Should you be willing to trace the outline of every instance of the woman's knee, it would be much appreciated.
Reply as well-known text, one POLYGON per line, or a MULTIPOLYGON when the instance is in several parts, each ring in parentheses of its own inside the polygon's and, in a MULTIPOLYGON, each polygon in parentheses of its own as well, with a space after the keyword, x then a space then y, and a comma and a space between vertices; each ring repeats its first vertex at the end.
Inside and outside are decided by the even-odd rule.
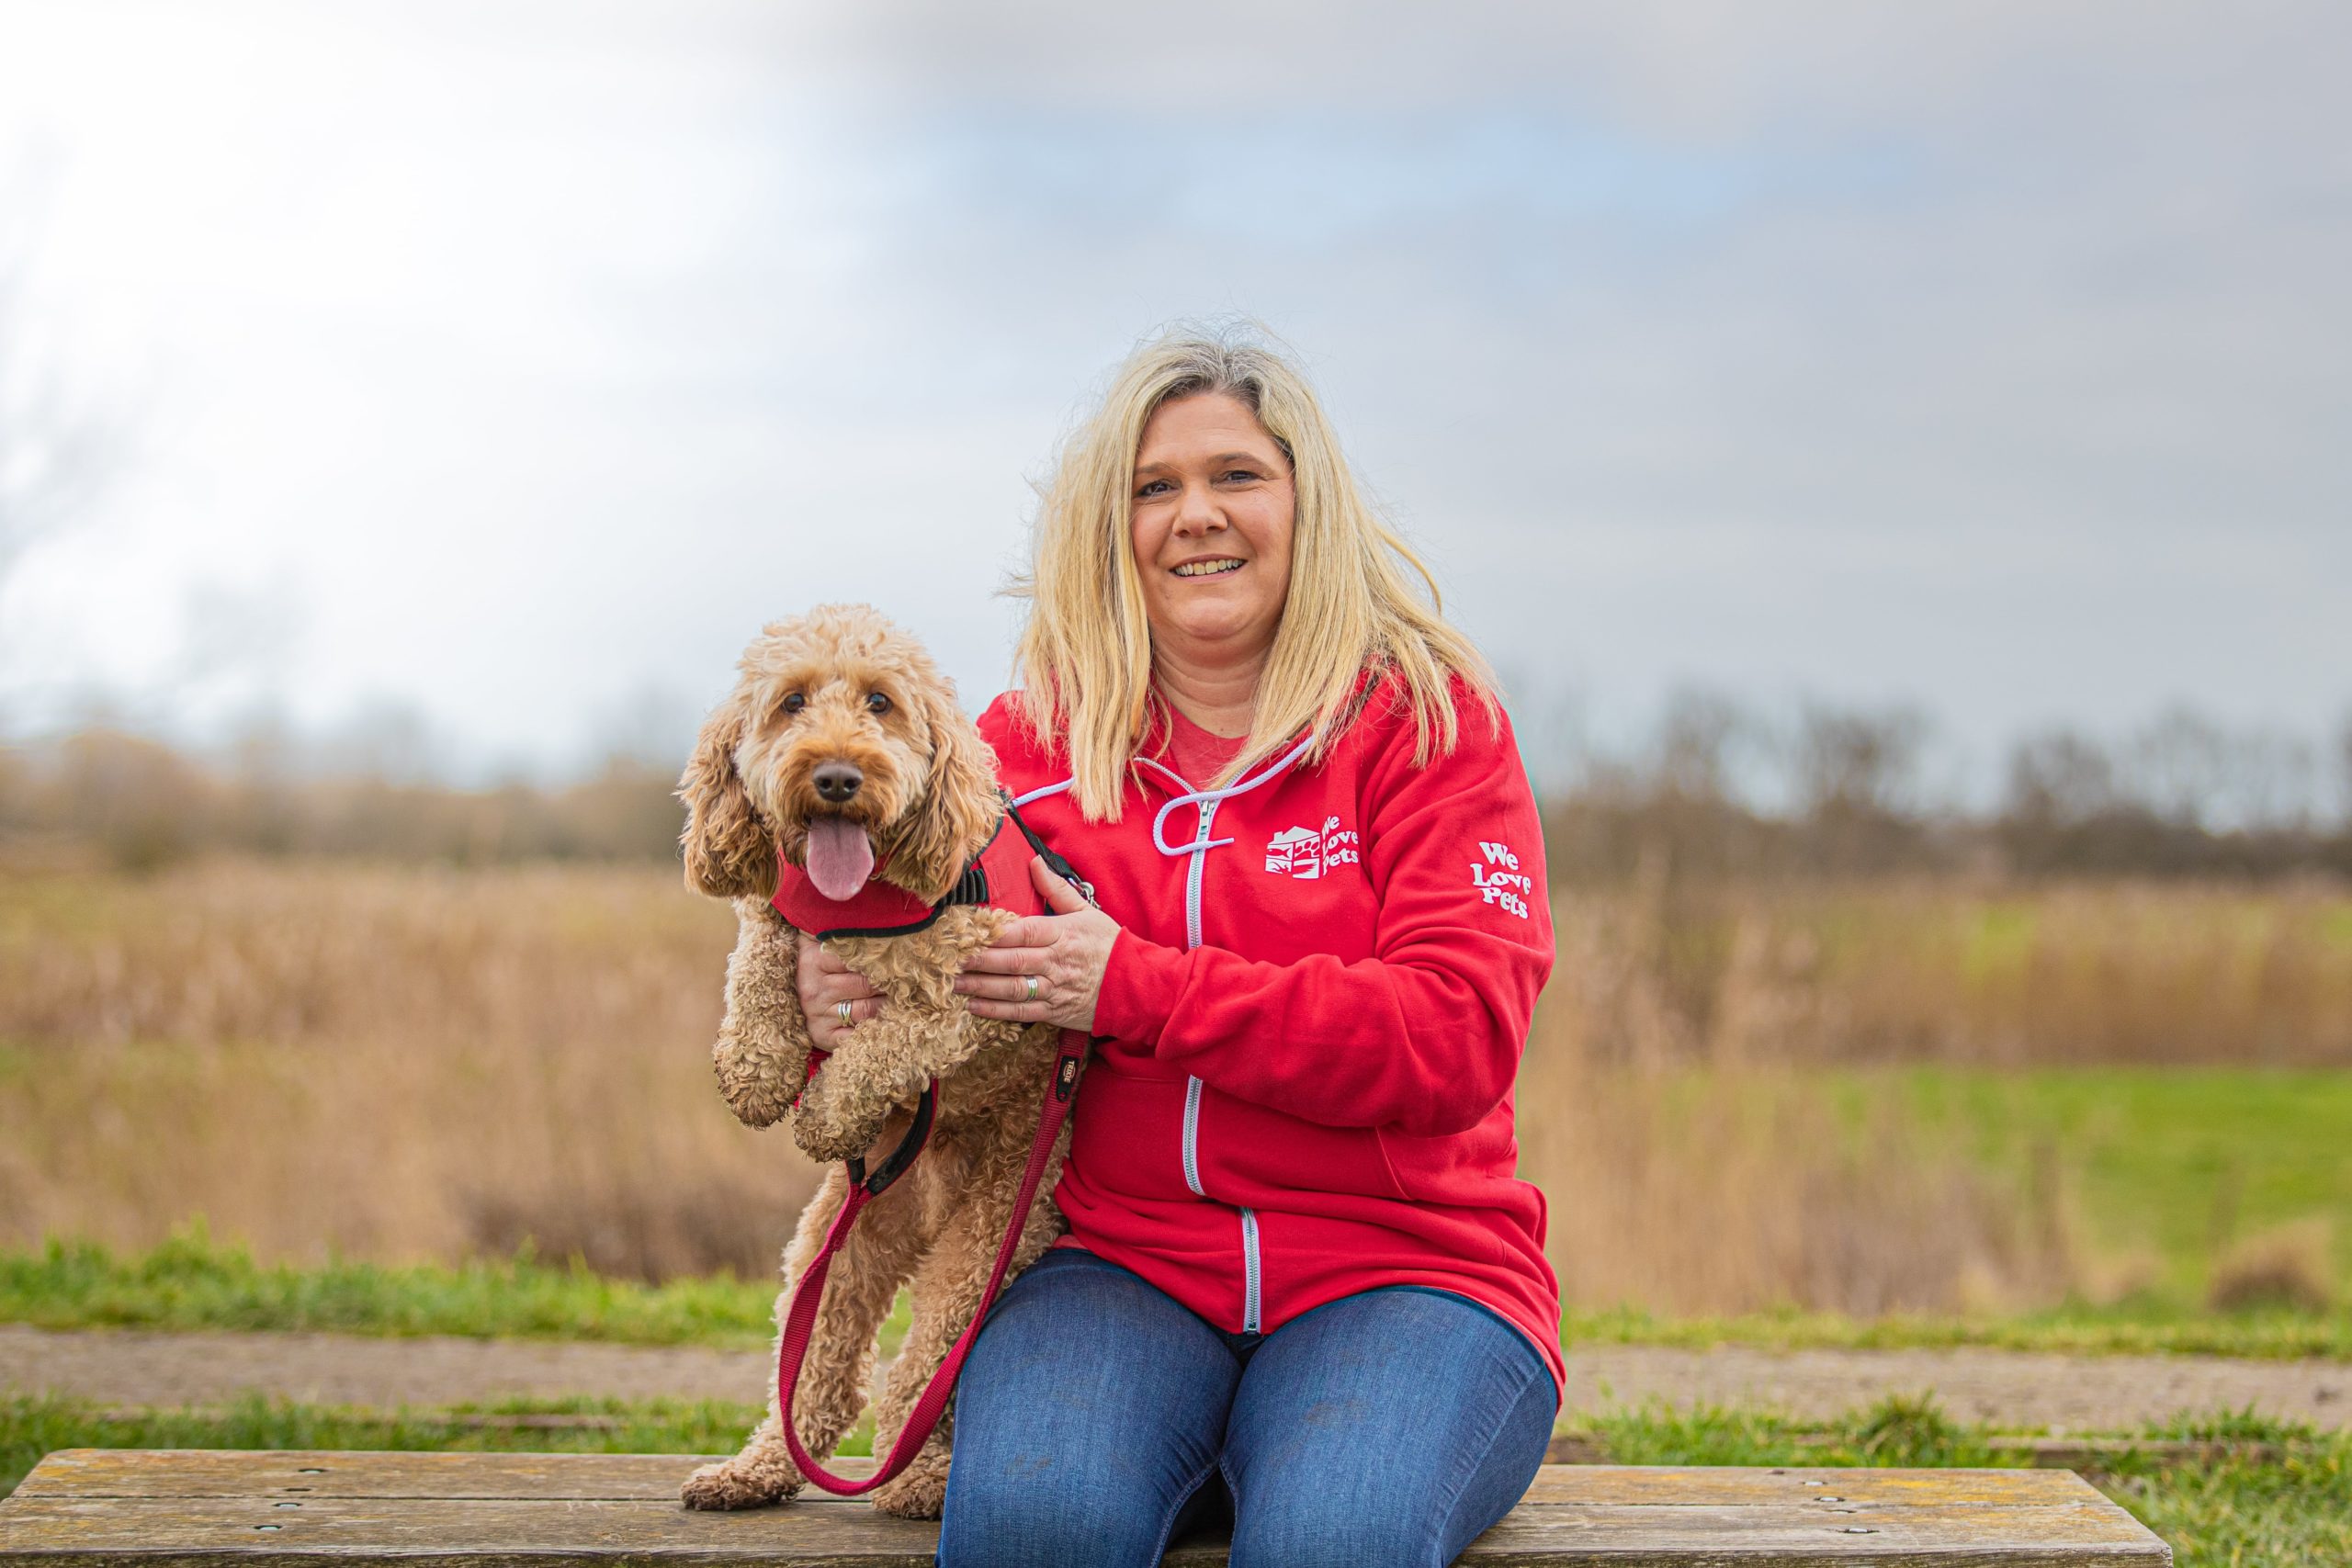
POLYGON ((1026 1568, 1148 1568, 1159 1561, 1172 1523, 1184 1502, 1140 1485, 1113 1466, 1049 1465, 1037 1468, 993 1468, 988 1474, 967 1469, 959 1459, 951 1472, 937 1557, 942 1568, 992 1568, 999 1564, 1026 1568))
POLYGON ((1382 1291, 1343 1300, 1282 1329, 1257 1353, 1238 1398, 1224 1456, 1237 1516, 1232 1561, 1236 1568, 1344 1562, 1430 1568, 1445 1563, 1518 1501, 1541 1461, 1556 1410, 1556 1388, 1542 1359, 1519 1331, 1469 1303, 1431 1293, 1382 1291), (1423 1382, 1417 1393, 1396 1375, 1406 1367, 1423 1382))
POLYGON ((1283 1483, 1234 1495, 1235 1524, 1229 1560, 1236 1568, 1441 1568, 1440 1520, 1432 1518, 1424 1500, 1367 1498, 1346 1488, 1283 1483))
POLYGON ((1428 1445, 1394 1438, 1376 1453, 1345 1441, 1328 1446, 1299 1444, 1283 1464, 1257 1465, 1231 1484, 1236 1519, 1230 1562, 1237 1568, 1314 1568, 1320 1564, 1354 1564, 1363 1568, 1442 1568, 1518 1503, 1542 1463, 1556 1404, 1548 1373, 1524 1386, 1491 1427, 1428 1445))

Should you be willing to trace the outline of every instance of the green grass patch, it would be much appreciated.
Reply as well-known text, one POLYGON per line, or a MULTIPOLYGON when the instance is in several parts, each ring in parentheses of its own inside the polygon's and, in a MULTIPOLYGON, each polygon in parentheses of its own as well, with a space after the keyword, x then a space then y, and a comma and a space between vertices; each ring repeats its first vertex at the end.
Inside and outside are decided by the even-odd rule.
MULTIPOLYGON (((759 1406, 720 1401, 569 1399, 512 1400, 433 1409, 388 1411, 304 1404, 252 1394, 219 1410, 108 1411, 80 1399, 21 1395, 0 1396, 0 1492, 11 1491, 45 1452, 68 1448, 528 1451, 710 1454, 734 1452, 763 1413, 759 1406), (600 1416, 613 1424, 549 1427, 474 1426, 450 1416, 600 1416)), ((844 1451, 865 1451, 852 1442, 844 1451)))
POLYGON ((578 1264, 557 1266, 537 1261, 527 1247, 507 1261, 395 1267, 337 1258, 314 1267, 261 1266, 240 1246, 213 1242, 199 1219, 148 1252, 120 1255, 95 1243, 51 1238, 38 1250, 0 1254, 0 1319, 55 1328, 128 1326, 158 1329, 316 1330, 390 1336, 534 1337, 650 1344, 759 1345, 771 1339, 775 1285, 721 1275, 651 1285, 601 1276, 578 1264))
MULTIPOLYGON (((0 1254, 0 1319, 59 1330, 119 1326, 160 1330, 329 1331, 390 1337, 536 1337, 763 1349, 773 1342, 773 1285, 723 1275, 656 1286, 601 1277, 579 1266, 550 1267, 524 1253, 505 1262, 397 1268, 340 1260, 311 1268, 257 1265, 243 1247, 213 1241, 195 1224, 147 1253, 118 1254, 96 1244, 52 1239, 39 1250, 0 1254)), ((1974 1346, 2095 1354, 2162 1352, 2352 1359, 2352 1312, 2206 1314, 2159 1300, 2137 1300, 2111 1307, 2077 1306, 2007 1316, 1853 1318, 1802 1312, 1673 1319, 1635 1309, 1569 1313, 1563 1337, 1568 1343, 1633 1343, 1690 1347, 1904 1348, 1974 1346)), ((905 1329, 904 1301, 883 1333, 887 1349, 905 1329)))
POLYGON ((2080 1304, 2012 1314, 1957 1315, 1895 1314, 1868 1319, 1798 1311, 1713 1317, 1664 1317, 1635 1307, 1566 1314, 1563 1337, 1572 1358, 1577 1344, 1636 1344, 1699 1349, 1722 1344, 1773 1349, 1911 1349, 1966 1347, 2078 1354, 2198 1354, 2276 1359, 2314 1357, 2352 1360, 2352 1309, 2316 1314, 2278 1309, 2223 1314, 2199 1311, 2160 1299, 2137 1299, 2112 1306, 2080 1304))
MULTIPOLYGON (((2269 1446, 2271 1452, 2179 1460, 2123 1450, 2101 1459, 2089 1478, 2174 1547, 2179 1568, 2311 1568, 2317 1564, 2352 1562, 2352 1433, 2321 1434, 2307 1427, 2227 1415, 2210 1420, 2148 1427, 2132 1437, 2238 1439, 2269 1446)), ((1952 1423, 1927 1401, 1892 1399, 1827 1427, 1747 1412, 1636 1413, 1599 1418, 1589 1428, 1611 1461, 1624 1463, 1816 1466, 1997 1467, 2020 1463, 2018 1455, 1989 1446, 1995 1429, 1952 1423)))
POLYGON ((1855 1085, 1893 1081, 1926 1133, 1954 1134, 1979 1165, 2019 1179, 2039 1150, 2055 1156, 2083 1242, 2110 1255, 2144 1257, 2155 1264, 2154 1292, 2180 1301, 2202 1300, 2213 1261, 2234 1242, 2293 1222, 2321 1219, 2334 1231, 2332 1271, 2339 1288, 2352 1290, 2352 1073, 2204 1067, 2108 1067, 1996 1072, 1925 1066, 1838 1075, 1855 1085))

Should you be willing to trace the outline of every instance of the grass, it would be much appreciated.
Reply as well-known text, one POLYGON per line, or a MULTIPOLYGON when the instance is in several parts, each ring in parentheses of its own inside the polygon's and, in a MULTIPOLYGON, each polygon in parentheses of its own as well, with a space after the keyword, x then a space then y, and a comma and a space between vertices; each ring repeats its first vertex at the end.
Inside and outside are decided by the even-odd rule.
POLYGON ((2232 1461, 2165 1471, 2151 1466, 2127 1467, 2100 1484, 2174 1548, 2179 1568, 2301 1568, 2304 1565, 2352 1563, 2352 1436, 2339 1431, 2330 1438, 2290 1442, 2278 1461, 2232 1461))
POLYGON ((2079 1303, 2029 1313, 1939 1315, 1896 1314, 1869 1318, 1794 1311, 1718 1316, 1665 1316, 1636 1308, 1566 1314, 1563 1337, 1568 1344, 1615 1343, 1698 1348, 1722 1344, 1771 1349, 1901 1349, 1973 1347, 2086 1355, 2130 1354, 2199 1354, 2278 1359, 2311 1358, 2352 1359, 2352 1309, 2318 1314, 2275 1308, 2226 1314, 2191 1310, 2144 1299, 2109 1306, 2079 1303))
MULTIPOLYGON (((41 1249, 0 1253, 0 1319, 55 1329, 121 1326, 154 1329, 313 1330, 382 1336, 509 1337, 739 1348, 763 1348, 772 1341, 773 1284, 722 1275, 652 1285, 599 1276, 577 1264, 551 1265, 524 1254, 505 1262, 395 1268, 347 1259, 312 1268, 258 1264, 243 1247, 214 1241, 195 1224, 147 1252, 120 1255, 95 1243, 51 1239, 41 1249)), ((1634 1309, 1569 1313, 1563 1334, 1568 1343, 1732 1344, 1770 1348, 1928 1348, 1967 1345, 2084 1353, 2169 1352, 2352 1359, 2352 1310, 2322 1314, 2276 1311, 2226 1314, 2190 1312, 2148 1301, 1998 1316, 1894 1315, 1868 1319, 1798 1312, 1706 1317, 1666 1317, 1634 1309)))
MULTIPOLYGON (((2134 1437, 2238 1438, 2271 1446, 2272 1454, 2245 1453, 2177 1462, 2122 1450, 2104 1460, 2089 1478, 2174 1547, 2178 1568, 2305 1568, 2352 1562, 2352 1433, 2320 1434, 2308 1427, 2242 1416, 2145 1427, 2134 1437)), ((2018 1459, 1986 1445, 1995 1429, 1953 1423, 1925 1402, 1892 1398, 1826 1429, 1770 1416, 1714 1411, 1678 1415, 1638 1413, 1600 1419, 1591 1430, 1611 1462, 1652 1464, 1977 1466, 2015 1465, 2018 1459)))
MULTIPOLYGON (((0 1494, 12 1491, 42 1455, 58 1448, 113 1448, 450 1451, 529 1451, 710 1454, 734 1452, 763 1413, 758 1406, 722 1401, 571 1399, 516 1399, 424 1409, 380 1410, 306 1404, 250 1394, 219 1410, 110 1411, 74 1398, 0 1394, 0 1494), (601 1421, 558 1427, 471 1426, 448 1419, 468 1415, 587 1416, 601 1421)), ((870 1426, 863 1425, 842 1447, 852 1454, 870 1450, 870 1426)))
POLYGON ((2077 1213, 2091 1245, 2153 1262, 2151 1286, 2191 1298, 2205 1287, 2210 1262, 2233 1241, 2316 1215, 2333 1222, 2335 1246, 2329 1269, 2339 1282, 2352 1280, 2352 1073, 2187 1066, 2033 1069, 2000 1074, 1918 1066, 1848 1076, 1849 1080, 1890 1076, 1899 1082, 1921 1124, 1931 1131, 1956 1130, 1980 1164, 2014 1169, 2036 1147, 2061 1150, 2077 1213))
POLYGON ((601 1276, 579 1264, 548 1265, 524 1251, 508 1261, 396 1267, 339 1258, 312 1268, 259 1265, 243 1247, 213 1242, 198 1220, 148 1252, 119 1255, 97 1244, 51 1239, 38 1250, 0 1253, 0 1319, 54 1328, 130 1326, 156 1329, 317 1330, 373 1335, 552 1337, 627 1343, 742 1346, 765 1343, 772 1333, 773 1284, 720 1275, 651 1285, 601 1276))
MULTIPOLYGON (((0 1495, 12 1490, 44 1452, 69 1447, 509 1450, 708 1454, 732 1451, 760 1410, 722 1402, 539 1400, 387 1413, 250 1398, 220 1412, 110 1413, 71 1399, 0 1396, 0 1495), (475 1427, 450 1421, 450 1415, 592 1416, 605 1424, 557 1427, 475 1427)), ((2133 1436, 2245 1438, 2265 1449, 2182 1461, 2122 1451, 2102 1461, 2093 1480, 2175 1547, 2181 1568, 2286 1568, 2352 1561, 2352 1433, 2323 1434, 2243 1416, 2145 1428, 2133 1436)), ((1928 1401, 1891 1399, 1826 1426, 1741 1412, 1627 1413, 1599 1419, 1585 1432, 1612 1463, 1949 1467, 2016 1465, 2018 1456, 1989 1446, 1993 1429, 1952 1423, 1928 1401)), ((842 1451, 865 1452, 867 1440, 853 1438, 842 1451)))

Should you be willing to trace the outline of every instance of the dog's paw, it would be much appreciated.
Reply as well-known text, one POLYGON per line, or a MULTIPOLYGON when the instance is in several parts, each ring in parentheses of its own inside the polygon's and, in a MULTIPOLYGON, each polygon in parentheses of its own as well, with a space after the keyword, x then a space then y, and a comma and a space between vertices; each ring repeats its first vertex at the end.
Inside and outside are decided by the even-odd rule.
POLYGON ((806 1154, 819 1162, 841 1161, 864 1155, 876 1140, 889 1108, 884 1104, 864 1114, 851 1114, 828 1089, 822 1071, 809 1082, 791 1111, 791 1131, 796 1144, 806 1154))
POLYGON ((747 1463, 741 1455, 729 1461, 706 1464, 695 1469, 681 1487, 681 1501, 686 1508, 712 1510, 742 1509, 788 1502, 797 1495, 803 1482, 797 1474, 768 1464, 747 1463))
POLYGON ((781 1121, 791 1109, 793 1093, 786 1077, 775 1068, 773 1055, 746 1041, 739 1032, 723 1027, 712 1050, 713 1063, 722 1097, 740 1122, 759 1129, 781 1121))
POLYGON ((927 1455, 893 1480, 870 1494, 871 1504, 877 1512, 895 1517, 921 1519, 939 1518, 943 1509, 946 1478, 946 1464, 929 1464, 927 1455))
POLYGON ((797 1145, 812 1159, 823 1163, 844 1161, 866 1153, 875 1141, 875 1134, 854 1128, 842 1128, 805 1119, 796 1114, 793 1125, 793 1134, 797 1145))

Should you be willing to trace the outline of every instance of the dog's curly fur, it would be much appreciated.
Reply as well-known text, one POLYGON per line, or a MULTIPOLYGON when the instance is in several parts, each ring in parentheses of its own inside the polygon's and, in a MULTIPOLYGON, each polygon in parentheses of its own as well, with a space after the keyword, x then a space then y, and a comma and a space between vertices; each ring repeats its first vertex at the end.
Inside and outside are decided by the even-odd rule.
MULTIPOLYGON (((976 1312, 1017 1197, 1058 1042, 1055 1028, 976 1019, 951 987, 965 956, 989 942, 1012 917, 1001 909, 953 906, 921 932, 827 943, 884 998, 881 1015, 857 1024, 804 1086, 810 1041, 796 987, 798 934, 772 908, 778 854, 802 864, 812 817, 839 811, 866 829, 882 877, 929 903, 944 898, 999 822, 994 756, 922 647, 868 606, 829 605, 764 628, 741 657, 738 686, 706 722, 678 790, 690 813, 682 840, 689 886, 735 903, 740 932, 727 972, 726 1010, 713 1057, 722 1095, 740 1120, 757 1128, 788 1118, 795 1140, 811 1157, 831 1162, 896 1145, 927 1081, 940 1080, 933 1134, 915 1165, 868 1206, 831 1270, 795 1400, 798 1436, 808 1453, 827 1456, 864 1407, 877 1329, 901 1283, 912 1282, 913 1323, 876 1404, 875 1453, 887 1453, 915 1401, 976 1312), (826 761, 849 761, 864 777, 856 795, 838 807, 820 799, 811 775, 826 761), (797 692, 806 704, 787 714, 784 699, 797 692)), ((697 1469, 681 1489, 686 1506, 738 1509, 790 1500, 806 1482, 786 1447, 772 1379, 766 1416, 735 1458, 697 1469)), ((870 1498, 885 1513, 935 1517, 944 1496, 953 1407, 914 1461, 870 1498)), ((836 1163, 802 1214, 786 1257, 776 1324, 846 1196, 846 1173, 836 1163)), ((1025 1220, 1013 1270, 1040 1256, 1062 1228, 1048 1196, 1069 1145, 1066 1124, 1025 1220)))

